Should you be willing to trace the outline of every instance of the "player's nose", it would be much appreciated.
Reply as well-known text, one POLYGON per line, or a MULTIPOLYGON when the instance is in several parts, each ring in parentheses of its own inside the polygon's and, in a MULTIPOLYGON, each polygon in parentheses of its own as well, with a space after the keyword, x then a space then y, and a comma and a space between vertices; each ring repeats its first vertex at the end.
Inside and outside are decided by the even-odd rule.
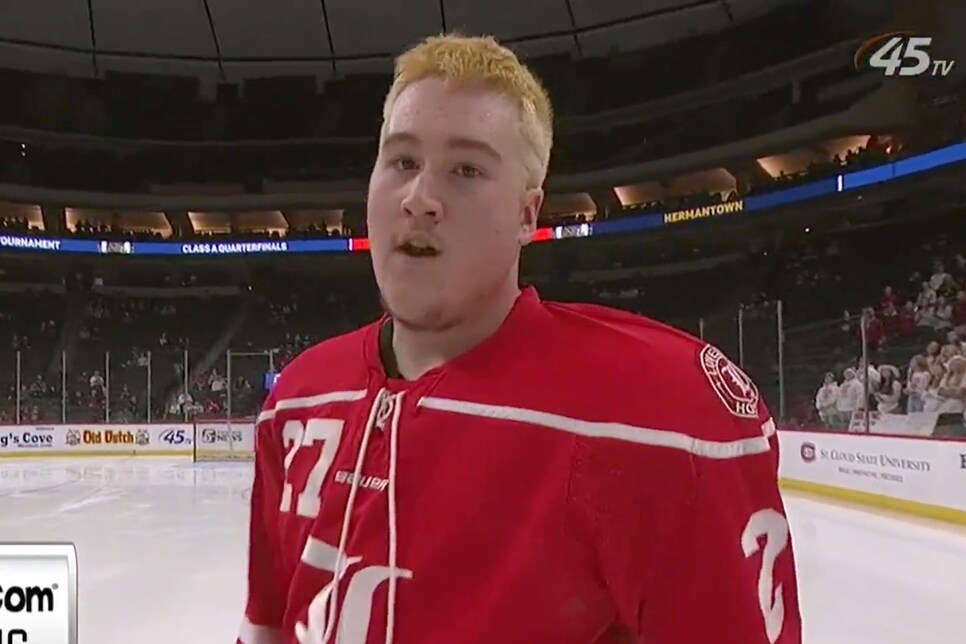
POLYGON ((442 201, 432 178, 429 174, 424 172, 413 179, 402 201, 402 209, 408 215, 414 217, 425 216, 436 218, 442 215, 443 210, 442 201))

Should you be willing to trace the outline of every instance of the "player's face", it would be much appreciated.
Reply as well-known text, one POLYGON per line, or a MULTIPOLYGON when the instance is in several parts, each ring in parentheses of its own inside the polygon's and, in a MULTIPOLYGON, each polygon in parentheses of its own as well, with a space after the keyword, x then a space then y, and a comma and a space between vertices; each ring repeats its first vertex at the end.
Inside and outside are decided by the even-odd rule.
POLYGON ((542 199, 541 189, 526 190, 526 176, 522 161, 523 145, 517 109, 509 99, 483 88, 452 87, 437 79, 425 79, 405 88, 394 105, 370 180, 368 196, 368 226, 373 268, 385 307, 398 322, 419 330, 442 330, 459 324, 501 295, 516 289, 520 247, 530 240, 542 199))

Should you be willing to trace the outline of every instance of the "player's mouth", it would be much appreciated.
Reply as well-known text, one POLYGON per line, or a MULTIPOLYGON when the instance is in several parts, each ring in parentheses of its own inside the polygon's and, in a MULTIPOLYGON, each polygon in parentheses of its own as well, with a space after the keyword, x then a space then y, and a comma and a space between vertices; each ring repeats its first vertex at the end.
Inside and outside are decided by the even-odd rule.
POLYGON ((398 251, 409 257, 416 258, 432 258, 438 256, 440 253, 439 249, 431 245, 418 242, 404 242, 397 247, 398 251))

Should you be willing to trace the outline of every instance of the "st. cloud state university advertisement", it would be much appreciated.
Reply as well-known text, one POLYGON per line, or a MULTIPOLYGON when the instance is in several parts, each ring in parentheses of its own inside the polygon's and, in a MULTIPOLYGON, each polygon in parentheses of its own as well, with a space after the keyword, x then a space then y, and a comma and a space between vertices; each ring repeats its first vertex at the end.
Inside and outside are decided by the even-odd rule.
POLYGON ((780 476, 785 479, 829 486, 966 512, 966 442, 884 436, 790 431, 780 431, 779 435, 781 454, 780 476))

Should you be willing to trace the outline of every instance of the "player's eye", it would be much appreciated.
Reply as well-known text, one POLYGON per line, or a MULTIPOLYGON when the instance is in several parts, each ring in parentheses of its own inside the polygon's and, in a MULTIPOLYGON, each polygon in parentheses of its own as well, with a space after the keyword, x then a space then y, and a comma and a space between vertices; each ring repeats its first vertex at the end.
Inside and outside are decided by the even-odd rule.
POLYGON ((393 160, 392 164, 395 169, 403 171, 410 171, 417 168, 417 164, 415 160, 410 157, 402 156, 393 160))
POLYGON ((482 171, 475 166, 468 164, 459 164, 455 170, 456 174, 463 178, 476 178, 482 175, 482 171))

